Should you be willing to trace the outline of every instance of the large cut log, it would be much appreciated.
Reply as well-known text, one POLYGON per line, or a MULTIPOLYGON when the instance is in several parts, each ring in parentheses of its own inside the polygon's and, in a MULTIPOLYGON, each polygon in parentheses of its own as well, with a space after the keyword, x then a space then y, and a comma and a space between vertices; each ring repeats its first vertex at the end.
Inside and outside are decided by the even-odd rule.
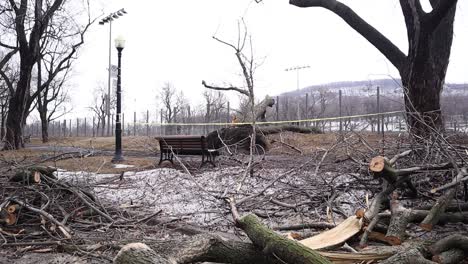
POLYGON ((351 216, 337 226, 329 230, 312 237, 299 241, 302 244, 309 248, 314 249, 322 249, 332 247, 343 244, 343 243, 360 232, 362 227, 362 221, 355 216, 351 216))
POLYGON ((281 264, 285 263, 275 257, 269 256, 261 251, 251 243, 231 240, 227 240, 219 236, 207 234, 201 234, 184 238, 184 240, 163 240, 159 241, 155 240, 147 244, 154 252, 148 252, 148 248, 140 245, 125 247, 120 250, 118 255, 114 259, 114 264, 119 264, 138 263, 142 264, 153 263, 178 263, 182 264, 186 263, 209 262, 239 264, 281 264), (124 262, 124 260, 130 260, 135 262, 124 262), (142 254, 136 251, 144 251, 142 254))
MULTIPOLYGON (((146 244, 154 252, 148 252, 148 247, 141 245, 124 246, 119 253, 114 259, 114 264, 120 264, 137 263, 141 264, 156 263, 174 263, 183 264, 188 263, 209 262, 239 264, 283 264, 286 262, 277 257, 271 256, 251 243, 231 240, 227 240, 218 236, 206 234, 202 234, 189 237, 185 237, 184 240, 154 240, 146 244), (123 262, 123 260, 132 261, 134 262, 123 262), (152 262, 143 262, 145 261, 154 261, 152 262), (137 251, 145 251, 141 253, 137 251)), ((381 249, 364 252, 354 253, 324 252, 319 253, 334 263, 347 264, 376 261, 385 259, 395 254, 394 247, 382 247, 381 249)), ((309 262, 312 263, 322 263, 320 262, 309 262)))
POLYGON ((266 135, 275 134, 287 131, 296 133, 307 134, 318 134, 322 133, 318 128, 314 127, 303 127, 292 125, 281 125, 279 126, 261 126, 258 128, 262 134, 266 135))
POLYGON ((331 262, 312 249, 305 246, 293 240, 290 240, 275 233, 275 232, 263 225, 255 215, 250 214, 235 220, 238 226, 243 229, 254 245, 267 255, 275 256, 286 263, 304 264, 317 263, 315 264, 327 263, 331 263, 331 262))
MULTIPOLYGON (((252 125, 238 125, 236 126, 224 128, 210 132, 207 136, 207 140, 209 148, 218 149, 226 146, 226 145, 230 146, 236 144, 238 144, 240 148, 245 150, 249 150, 250 144, 250 140, 248 140, 252 133, 252 125)), ((269 143, 265 136, 266 135, 278 133, 285 131, 289 131, 299 133, 313 134, 320 133, 319 129, 313 128, 308 128, 296 126, 260 126, 256 128, 256 145, 260 146, 267 151, 269 148, 269 143)))

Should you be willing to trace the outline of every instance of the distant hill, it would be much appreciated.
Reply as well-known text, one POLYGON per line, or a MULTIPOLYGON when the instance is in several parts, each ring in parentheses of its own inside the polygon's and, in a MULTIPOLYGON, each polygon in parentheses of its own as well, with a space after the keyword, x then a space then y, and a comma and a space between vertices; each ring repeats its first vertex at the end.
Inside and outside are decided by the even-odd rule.
MULTIPOLYGON (((335 82, 317 85, 308 86, 298 90, 286 92, 279 95, 280 96, 289 96, 293 97, 305 95, 307 93, 318 93, 325 90, 329 92, 336 93, 341 89, 344 95, 364 96, 375 93, 377 87, 380 87, 381 94, 396 94, 394 95, 402 94, 401 81, 400 79, 376 79, 378 80, 352 81, 335 82)), ((461 84, 449 83, 445 85, 443 93, 446 94, 464 94, 468 95, 468 84, 461 84)))

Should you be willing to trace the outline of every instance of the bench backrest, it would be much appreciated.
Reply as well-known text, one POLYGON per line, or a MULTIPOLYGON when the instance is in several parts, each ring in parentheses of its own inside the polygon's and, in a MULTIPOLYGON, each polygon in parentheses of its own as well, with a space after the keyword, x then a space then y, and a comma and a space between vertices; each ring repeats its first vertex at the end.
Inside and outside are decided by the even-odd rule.
POLYGON ((202 151, 206 150, 206 138, 203 136, 164 136, 162 137, 158 137, 155 139, 159 140, 160 148, 161 151, 171 149, 176 152, 183 152, 202 151))

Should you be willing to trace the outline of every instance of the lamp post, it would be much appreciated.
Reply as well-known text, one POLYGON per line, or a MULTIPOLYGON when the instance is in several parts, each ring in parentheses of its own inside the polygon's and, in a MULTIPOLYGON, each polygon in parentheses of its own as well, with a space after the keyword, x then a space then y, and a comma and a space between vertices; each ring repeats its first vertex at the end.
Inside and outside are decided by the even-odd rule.
POLYGON ((109 39, 108 66, 108 91, 106 103, 107 125, 107 136, 110 136, 110 104, 111 82, 111 53, 112 31, 112 21, 119 18, 119 17, 124 15, 128 13, 126 12, 123 8, 115 12, 111 13, 102 19, 99 23, 101 25, 105 25, 103 24, 109 23, 109 39))
POLYGON ((117 162, 125 160, 122 155, 122 140, 121 117, 121 58, 122 52, 125 46, 125 39, 120 36, 115 39, 115 46, 118 52, 118 59, 117 82, 117 89, 116 94, 117 98, 116 115, 115 125, 116 123, 115 134, 115 155, 111 162, 117 162))

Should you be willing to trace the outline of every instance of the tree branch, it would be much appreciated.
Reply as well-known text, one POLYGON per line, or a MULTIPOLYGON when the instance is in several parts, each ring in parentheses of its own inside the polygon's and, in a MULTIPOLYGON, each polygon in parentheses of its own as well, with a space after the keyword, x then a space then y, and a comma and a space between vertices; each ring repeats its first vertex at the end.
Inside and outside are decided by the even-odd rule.
POLYGON ((437 5, 428 15, 428 26, 430 30, 434 31, 445 17, 450 10, 455 7, 458 1, 459 0, 440 0, 437 5))
POLYGON ((290 4, 295 6, 304 8, 307 7, 322 7, 331 11, 342 18, 344 21, 365 38, 385 56, 399 71, 403 71, 405 69, 406 61, 406 55, 395 45, 381 33, 365 21, 350 8, 341 2, 334 0, 290 0, 290 4))
POLYGON ((214 90, 224 91, 228 91, 233 90, 231 91, 236 91, 247 96, 249 96, 249 93, 247 91, 240 88, 234 87, 233 86, 229 87, 218 87, 209 85, 204 81, 202 81, 202 85, 206 88, 214 90))

